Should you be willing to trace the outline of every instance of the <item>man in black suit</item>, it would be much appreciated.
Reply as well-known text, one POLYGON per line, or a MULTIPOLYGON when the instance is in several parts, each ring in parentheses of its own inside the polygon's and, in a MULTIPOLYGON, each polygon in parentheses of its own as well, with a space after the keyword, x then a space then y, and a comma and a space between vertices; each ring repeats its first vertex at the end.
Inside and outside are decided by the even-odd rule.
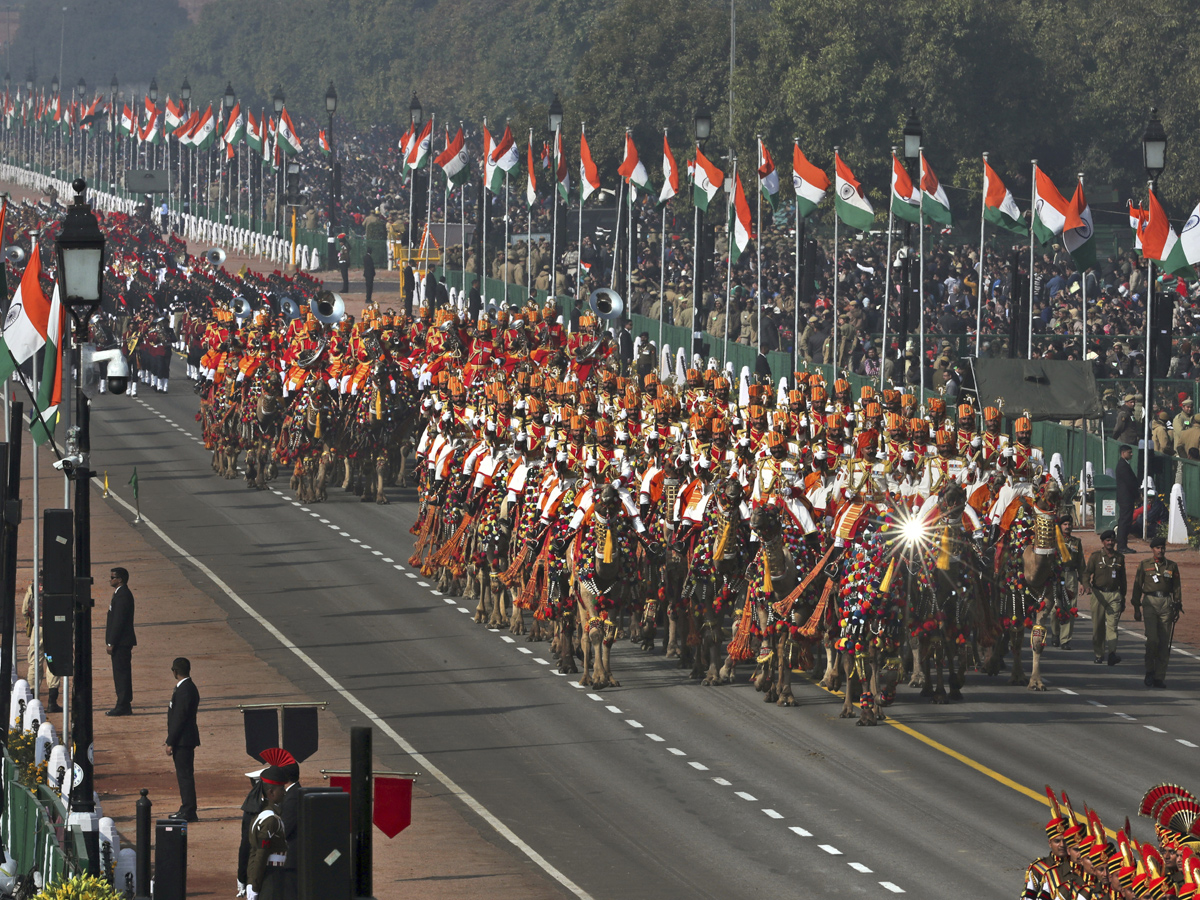
POLYGON ((1118 551, 1129 554, 1138 552, 1128 547, 1128 539, 1132 526, 1134 508, 1140 498, 1138 480, 1130 463, 1132 456, 1132 447, 1124 443, 1119 450, 1119 459, 1114 470, 1116 485, 1116 497, 1118 510, 1117 533, 1118 551))
POLYGON ((301 790, 299 765, 295 762, 280 766, 285 775, 285 789, 283 798, 280 802, 278 810, 284 825, 284 833, 287 844, 287 855, 282 868, 281 891, 281 900, 297 900, 298 892, 298 847, 297 842, 299 801, 301 790))
POLYGON ((362 266, 362 270, 365 283, 365 301, 369 306, 372 302, 373 286, 376 271, 373 257, 368 246, 364 251, 362 266))
POLYGON ((131 659, 132 649, 137 643, 134 628, 134 598, 128 586, 128 571, 122 567, 114 567, 110 574, 110 583, 113 588, 113 594, 107 614, 106 627, 106 651, 111 658, 116 698, 114 708, 105 714, 109 716, 124 716, 132 714, 132 686, 131 659))
POLYGON ((617 336, 618 354, 622 376, 628 374, 634 358, 632 324, 627 318, 617 336))
POLYGON ((197 721, 199 694, 190 677, 190 660, 180 657, 172 662, 172 673, 177 682, 168 710, 168 733, 165 743, 165 754, 173 757, 181 799, 181 809, 173 816, 190 822, 198 820, 194 772, 194 759, 195 749, 200 743, 197 721))

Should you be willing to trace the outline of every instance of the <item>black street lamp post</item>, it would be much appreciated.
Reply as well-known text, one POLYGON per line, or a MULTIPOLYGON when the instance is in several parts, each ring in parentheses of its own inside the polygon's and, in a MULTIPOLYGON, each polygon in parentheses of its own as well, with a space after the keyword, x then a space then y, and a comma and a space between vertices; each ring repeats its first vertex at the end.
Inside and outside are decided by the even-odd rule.
POLYGON ((336 268, 336 249, 335 244, 337 229, 337 209, 340 184, 340 166, 338 162, 333 133, 333 117, 337 107, 338 98, 333 82, 330 80, 325 96, 325 103, 328 116, 328 127, 326 135, 330 153, 330 178, 327 217, 328 222, 326 262, 329 269, 336 268))
MULTIPOLYGON (((415 203, 419 180, 414 173, 412 177, 409 193, 410 197, 409 211, 408 238, 409 258, 411 259, 416 238, 415 231, 415 225, 416 207, 415 203)), ((414 89, 410 102, 409 109, 414 141, 419 140, 419 128, 423 122, 424 110, 414 89)))
MULTIPOLYGON (((56 245, 59 287, 74 326, 73 368, 80 374, 75 387, 75 426, 68 432, 67 443, 69 476, 74 483, 75 579, 74 646, 74 671, 71 716, 71 757, 79 776, 72 782, 70 808, 79 815, 94 818, 94 773, 92 760, 93 726, 91 615, 90 498, 90 409, 82 384, 82 345, 87 341, 90 316, 100 307, 105 240, 86 197, 87 182, 79 177, 72 182, 76 197, 67 211, 56 245)), ((91 825, 84 833, 88 857, 88 872, 97 875, 99 859, 98 834, 91 825)))
MULTIPOLYGON (((1165 302, 1159 310, 1159 292, 1156 288, 1153 260, 1147 257, 1147 275, 1145 371, 1145 397, 1143 407, 1143 441, 1140 456, 1142 460, 1142 509, 1148 511, 1149 478, 1152 474, 1154 453, 1150 435, 1150 425, 1155 408, 1154 391, 1155 370, 1160 360, 1169 360, 1173 309, 1165 302)), ((1152 198, 1155 194, 1158 180, 1165 168, 1165 156, 1167 137, 1156 108, 1151 108, 1149 120, 1142 138, 1143 164, 1149 180, 1149 192, 1152 198)), ((1149 539, 1149 514, 1143 512, 1143 539, 1149 539)))
POLYGON ((111 144, 111 156, 109 168, 110 180, 110 192, 115 194, 117 187, 118 144, 120 127, 119 112, 117 108, 117 100, 119 88, 119 83, 115 72, 109 86, 110 90, 109 119, 112 139, 111 144))
MULTIPOLYGON (((275 194, 275 237, 280 234, 281 209, 283 205, 283 196, 282 187, 284 175, 283 171, 284 167, 280 166, 276 177, 275 194)), ((273 107, 277 120, 283 111, 285 103, 285 96, 281 86, 277 86, 272 96, 273 107)))
MULTIPOLYGON (((189 155, 186 149, 181 146, 180 153, 181 182, 182 188, 181 192, 182 198, 183 212, 186 216, 191 210, 191 175, 189 163, 189 155)), ((192 91, 189 81, 186 76, 181 85, 181 98, 182 102, 181 117, 189 116, 190 100, 192 91)))
MULTIPOLYGON (((897 361, 900 379, 906 381, 906 345, 911 323, 911 307, 913 302, 912 271, 911 260, 913 252, 911 231, 912 223, 906 220, 904 235, 904 254, 902 265, 903 294, 900 306, 899 350, 897 361)), ((922 127, 914 109, 910 109, 910 115, 903 129, 903 152, 906 170, 911 178, 919 161, 923 136, 922 127)), ((919 359, 916 364, 923 366, 925 360, 919 359)), ((883 358, 886 358, 887 348, 883 349, 883 358)), ((837 262, 835 258, 835 278, 837 262)))

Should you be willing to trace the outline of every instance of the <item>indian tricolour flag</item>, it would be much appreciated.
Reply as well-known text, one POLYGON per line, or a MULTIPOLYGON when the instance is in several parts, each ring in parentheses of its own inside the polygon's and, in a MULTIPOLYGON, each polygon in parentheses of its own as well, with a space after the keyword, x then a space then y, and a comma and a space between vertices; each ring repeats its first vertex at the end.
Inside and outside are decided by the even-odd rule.
POLYGON ((537 199, 535 173, 535 162, 532 141, 532 130, 530 133, 530 140, 527 146, 527 179, 526 192, 527 206, 532 207, 536 205, 537 199))
POLYGON ((1062 232, 1065 226, 1068 203, 1058 190, 1049 177, 1043 173, 1040 167, 1035 166, 1035 182, 1033 226, 1033 232, 1039 242, 1047 243, 1062 232))
POLYGON ((729 232, 732 237, 729 250, 731 266, 736 265, 741 256, 754 240, 755 238, 750 210, 741 181, 740 175, 736 175, 734 199, 730 212, 729 232))
POLYGON ((277 145, 285 154, 290 156, 299 153, 302 148, 301 143, 291 119, 285 107, 281 110, 277 131, 277 145))
POLYGON ((869 230, 874 220, 874 211, 861 186, 849 168, 840 158, 840 153, 835 152, 835 207, 838 218, 849 227, 862 231, 869 230))
POLYGON ((722 171, 705 157, 702 151, 697 147, 696 156, 691 171, 693 182, 693 200, 695 204, 702 212, 706 212, 709 205, 723 185, 724 175, 722 171))
POLYGON ((569 203, 571 185, 568 166, 563 147, 561 129, 555 131, 553 152, 556 176, 556 190, 564 203, 569 203))
POLYGON ((758 168, 757 172, 761 192, 766 196, 769 205, 774 211, 780 187, 778 173, 772 157, 768 149, 760 138, 758 138, 758 168))
POLYGON ((457 187, 466 182, 470 175, 469 162, 469 155, 466 149, 463 131, 461 125, 453 140, 448 142, 446 149, 436 158, 435 162, 443 171, 447 179, 451 185, 457 187))
POLYGON ((600 188, 600 182, 598 169, 591 155, 585 132, 581 131, 581 151, 580 170, 581 180, 580 184, 581 194, 581 202, 586 200, 589 196, 600 188))
POLYGON ((128 136, 133 133, 135 126, 132 110, 128 104, 124 104, 120 118, 120 133, 124 136, 128 136))
POLYGON ((45 350, 40 382, 38 386, 37 417, 30 422, 30 432, 35 443, 42 444, 52 439, 58 419, 58 413, 62 398, 63 368, 62 338, 64 331, 65 310, 61 304, 59 287, 56 281, 49 311, 44 346, 45 350))
POLYGON ((433 123, 431 119, 426 121, 421 131, 412 143, 406 158, 406 167, 409 171, 414 172, 424 167, 428 161, 431 145, 433 123))
POLYGON ((211 103, 199 120, 194 131, 191 136, 191 144, 198 150, 209 149, 215 140, 215 123, 211 103))
POLYGON ((664 203, 677 195, 680 187, 680 181, 679 174, 675 159, 669 145, 666 133, 664 129, 663 152, 663 165, 664 185, 660 193, 659 202, 664 203))
POLYGON ((495 177, 496 166, 492 156, 495 147, 495 143, 485 121, 483 125, 483 143, 484 183, 485 187, 494 193, 498 193, 498 189, 492 185, 495 177))
POLYGON ((1187 258, 1184 246, 1180 241, 1155 193, 1150 191, 1146 221, 1141 233, 1141 238, 1144 257, 1158 262, 1166 272, 1193 277, 1195 273, 1187 258))
POLYGON ((45 298, 40 286, 41 261, 39 252, 33 252, 30 256, 19 285, 10 303, 0 336, 0 381, 6 381, 16 369, 32 358, 45 343, 50 312, 50 304, 45 298))
POLYGON ((176 104, 168 94, 164 108, 165 126, 169 134, 173 134, 184 121, 184 112, 182 103, 176 104))
POLYGON ((1079 269, 1084 270, 1097 265, 1097 256, 1092 213, 1085 197, 1081 180, 1080 180, 1068 207, 1063 234, 1063 242, 1079 269))
POLYGON ((231 146, 235 145, 243 139, 245 134, 245 119, 239 103, 236 103, 229 115, 222 137, 225 144, 231 146))
POLYGON ((323 157, 331 157, 331 148, 326 134, 325 129, 318 129, 318 148, 323 157))
POLYGON ((946 226, 953 224, 947 196, 922 151, 920 155, 921 177, 921 194, 922 212, 925 217, 946 226))
POLYGON ((830 186, 830 182, 826 173, 809 162, 799 147, 797 142, 793 145, 793 184, 796 195, 798 212, 801 217, 809 216, 823 200, 830 186))
POLYGON ((891 183, 891 211, 895 217, 913 223, 918 223, 920 214, 920 194, 914 186, 908 172, 893 152, 892 157, 893 161, 891 183))
POLYGON ((1132 201, 1128 201, 1128 206, 1129 224, 1135 235, 1135 249, 1140 251, 1142 248, 1141 235, 1147 219, 1147 213, 1145 209, 1141 207, 1133 207, 1132 201))
POLYGON ((1183 247, 1185 257, 1188 263, 1194 265, 1200 262, 1200 204, 1198 204, 1184 225, 1180 235, 1180 242, 1183 247))
POLYGON ((631 135, 627 129, 625 136, 625 150, 623 159, 617 172, 630 186, 630 202, 636 199, 636 192, 640 190, 648 194, 653 192, 645 165, 641 162, 631 135))
POLYGON ((264 152, 264 124, 263 120, 256 120, 252 112, 247 112, 247 118, 246 137, 247 143, 251 150, 262 155, 264 152))
POLYGON ((496 146, 492 152, 492 159, 499 174, 499 182, 503 184, 503 178, 519 165, 519 151, 510 127, 507 123, 505 130, 496 146))
POLYGON ((998 226, 1019 234, 1027 234, 1028 230, 1023 217, 1011 193, 984 157, 984 192, 985 198, 983 215, 986 220, 998 226))

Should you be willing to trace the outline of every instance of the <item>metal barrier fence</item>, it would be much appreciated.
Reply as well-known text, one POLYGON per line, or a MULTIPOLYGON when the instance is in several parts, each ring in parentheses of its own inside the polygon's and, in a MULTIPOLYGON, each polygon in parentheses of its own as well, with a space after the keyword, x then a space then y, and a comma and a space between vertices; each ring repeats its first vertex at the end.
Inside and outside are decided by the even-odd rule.
POLYGON ((18 782, 13 763, 6 750, 3 757, 4 814, 0 823, 0 839, 16 861, 18 874, 40 873, 44 887, 73 876, 77 868, 60 847, 60 838, 65 833, 71 835, 71 847, 74 859, 87 858, 81 835, 65 826, 66 812, 57 794, 47 786, 38 787, 42 801, 18 782), (52 820, 47 804, 55 813, 52 820))

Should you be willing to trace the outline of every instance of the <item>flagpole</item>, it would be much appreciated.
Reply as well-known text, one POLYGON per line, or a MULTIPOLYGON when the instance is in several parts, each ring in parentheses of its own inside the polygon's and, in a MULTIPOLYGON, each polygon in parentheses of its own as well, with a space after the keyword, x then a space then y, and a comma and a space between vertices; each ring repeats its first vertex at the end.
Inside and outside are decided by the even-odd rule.
MULTIPOLYGON (((616 208, 617 215, 612 244, 612 268, 610 274, 610 289, 615 289, 620 257, 620 231, 622 216, 622 205, 624 197, 624 182, 618 177, 618 190, 616 208)), ((581 164, 581 193, 582 189, 583 171, 581 164)))
MULTIPOLYGON (((532 295, 532 283, 533 279, 531 270, 532 224, 534 205, 527 202, 527 225, 526 296, 521 303, 523 307, 528 306, 532 295)), ((532 183, 534 176, 532 165, 532 127, 530 127, 528 140, 527 163, 530 169, 527 176, 532 183)), ((535 189, 534 203, 536 203, 536 191, 535 189)), ((530 321, 529 325, 536 324, 530 321)))
MULTIPOLYGON (((667 201, 663 201, 662 206, 662 223, 660 235, 660 278, 659 301, 659 326, 658 341, 656 349, 660 354, 662 350, 665 324, 665 272, 667 212, 667 201)), ((667 139, 668 129, 664 127, 664 143, 667 139)))
POLYGON ((1029 285, 1027 340, 1027 358, 1032 360, 1033 356, 1032 336, 1033 332, 1034 270, 1036 232, 1034 225, 1038 218, 1037 185, 1036 177, 1037 171, 1037 158, 1031 161, 1032 167, 1032 200, 1030 230, 1030 248, 1028 277, 1029 285))
MULTIPOLYGON (((1081 518, 1080 527, 1086 527, 1087 521, 1087 486, 1086 479, 1089 443, 1088 439, 1090 422, 1088 418, 1083 418, 1084 439, 1083 444, 1083 469, 1080 473, 1080 492, 1082 500, 1080 504, 1081 518)), ((1089 367, 1087 345, 1087 294, 1085 272, 1080 265, 1079 269, 1082 303, 1082 358, 1085 369, 1089 367)), ((1083 173, 1078 173, 1079 186, 1082 190, 1083 173)))
MULTIPOLYGON (((462 279, 461 286, 463 291, 467 291, 467 249, 466 232, 465 193, 465 186, 459 186, 460 202, 460 228, 461 230, 460 239, 462 250, 462 279)), ((460 119, 460 129, 464 126, 460 119)), ((449 192, 449 179, 447 182, 447 189, 449 192)))
MULTIPOLYGON (((700 141, 696 140, 696 157, 694 161, 692 170, 694 217, 693 240, 693 283, 691 321, 691 332, 690 345, 687 356, 689 362, 694 352, 696 337, 696 316, 700 283, 698 252, 699 248, 699 206, 695 204, 695 187, 697 179, 696 169, 699 165, 698 158, 700 151, 700 141)), ((677 386, 682 389, 683 385, 677 386)))
MULTIPOLYGON (((1153 407, 1152 388, 1152 368, 1153 308, 1155 297, 1154 272, 1153 260, 1149 253, 1144 253, 1147 265, 1146 321, 1145 328, 1145 376, 1143 414, 1143 438, 1140 456, 1142 463, 1142 536, 1145 541, 1149 538, 1148 511, 1150 464, 1153 455, 1152 450, 1150 425, 1153 407)), ((1154 197, 1155 179, 1149 180, 1147 212, 1151 210, 1154 197)), ((1169 221, 1166 228, 1170 230, 1169 221)))
MULTIPOLYGON (((801 279, 800 256, 802 239, 801 232, 800 195, 796 190, 795 207, 794 279, 794 290, 793 367, 794 371, 799 369, 800 352, 799 341, 800 331, 799 327, 801 288, 801 279)), ((798 138, 793 136, 794 147, 798 147, 798 138)), ((795 175, 792 181, 795 187, 795 175)))
MULTIPOLYGON (((41 559, 40 530, 37 526, 40 519, 39 448, 36 442, 32 442, 32 500, 34 521, 32 550, 33 558, 32 604, 33 618, 32 641, 34 648, 34 659, 32 691, 35 698, 39 697, 42 664, 41 631, 41 608, 40 599, 41 578, 40 563, 41 559)), ((38 379, 38 367, 35 353, 32 366, 32 394, 35 399, 39 396, 38 379)), ((5 400, 6 428, 8 424, 9 399, 6 382, 5 400)), ((61 354, 64 349, 60 328, 59 346, 56 351, 61 354)), ((23 434, 17 433, 16 440, 23 441, 23 434)), ((34 407, 34 415, 40 413, 35 402, 34 407)), ((37 252, 36 237, 32 251, 37 252)), ((11 434, 8 439, 13 441, 11 434)))
MULTIPOLYGON (((436 113, 430 113, 430 147, 426 155, 426 163, 429 167, 427 187, 427 203, 425 231, 429 235, 430 243, 433 243, 432 220, 432 191, 434 175, 434 163, 432 154, 433 134, 436 127, 436 113)), ((432 309, 434 298, 425 298, 428 308, 432 309)), ((427 258, 426 263, 426 272, 430 271, 427 258)), ((445 254, 444 242, 440 253, 445 254)), ((507 191, 507 177, 506 179, 506 193, 507 191)))
MULTIPOLYGON (((483 163, 482 200, 482 220, 479 224, 482 229, 481 253, 482 264, 480 271, 481 314, 486 316, 488 310, 486 281, 489 276, 489 261, 487 251, 487 239, 490 202, 487 169, 491 148, 485 147, 485 153, 483 163)), ((410 219, 409 223, 410 251, 411 257, 411 190, 410 192, 410 219)), ((488 123, 487 117, 483 117, 483 126, 486 132, 488 123)))
POLYGON ((980 246, 979 261, 979 273, 977 283, 977 313, 975 351, 976 358, 980 356, 982 319, 982 307, 984 272, 985 234, 987 190, 986 167, 989 156, 989 152, 984 152, 983 157, 985 168, 983 183, 984 187, 981 200, 980 246))
MULTIPOLYGON (((924 236, 924 202, 925 192, 922 185, 920 189, 919 214, 919 289, 918 293, 919 301, 919 340, 918 344, 919 360, 919 395, 921 406, 925 401, 925 373, 926 367, 925 344, 925 325, 924 236)), ((923 146, 919 150, 921 162, 920 179, 924 180, 923 146)))
POLYGON ((503 292, 503 307, 508 308, 508 280, 510 272, 507 258, 510 246, 510 189, 509 170, 504 172, 505 186, 505 233, 504 262, 501 268, 504 283, 503 292))
MULTIPOLYGON (((561 140, 561 121, 554 131, 554 153, 555 184, 552 199, 552 249, 550 269, 550 279, 548 287, 548 296, 553 299, 556 310, 557 237, 558 177, 559 155, 562 151, 561 140)), ((582 219, 582 192, 580 192, 580 216, 582 219)), ((579 288, 574 302, 579 303, 579 288)), ((568 190, 568 208, 569 212, 569 188, 568 190)), ((569 329, 569 316, 566 321, 569 329)), ((579 264, 577 259, 577 272, 579 264)), ((581 132, 583 127, 581 122, 581 132)))
MULTIPOLYGON (((581 177, 580 196, 580 203, 578 221, 577 256, 576 272, 577 276, 577 282, 576 301, 579 302, 582 295, 582 230, 583 206, 582 179, 581 177)), ((586 133, 585 123, 581 121, 581 136, 586 133)), ((557 177, 557 165, 556 167, 556 179, 557 177)))
MULTIPOLYGON (((1081 265, 1077 265, 1080 278, 1080 285, 1082 308, 1082 354, 1081 358, 1086 362, 1087 354, 1087 296, 1085 270, 1081 265)), ((1078 182, 1082 189, 1083 173, 1078 173, 1078 182)), ((1086 441, 1085 443, 1085 459, 1086 457, 1086 441)), ((1085 428, 1088 421, 1085 419, 1085 428)))
POLYGON ((621 324, 627 317, 632 315, 632 274, 634 255, 633 251, 635 202, 635 187, 631 176, 628 187, 628 199, 630 208, 628 216, 627 235, 627 253, 625 309, 617 324, 621 324))
MULTIPOLYGON (((756 197, 757 234, 756 239, 756 288, 757 320, 756 329, 758 354, 762 354, 762 306, 761 259, 761 201, 762 187, 760 182, 756 197)), ((759 162, 762 163, 761 134, 757 134, 756 138, 759 149, 759 162)), ((730 242, 733 238, 733 229, 730 229, 730 242)), ((725 321, 728 323, 728 313, 725 321)))
MULTIPOLYGON (((722 369, 727 361, 729 333, 729 326, 731 311, 731 291, 732 249, 734 241, 734 227, 728 227, 727 242, 727 268, 725 332, 722 351, 722 369)), ((737 158, 735 154, 732 158, 732 190, 727 193, 727 213, 726 220, 731 226, 730 215, 736 216, 735 203, 735 193, 737 189, 737 158)), ((758 348, 761 353, 761 335, 758 348)))
MULTIPOLYGON (((839 267, 838 255, 839 217, 835 211, 834 222, 833 261, 833 288, 832 311, 833 315, 832 338, 832 366, 833 376, 829 379, 830 383, 837 378, 838 350, 838 307, 837 303, 838 297, 839 267)), ((835 145, 835 160, 839 157, 840 148, 835 145)))
MULTIPOLYGON (((882 323, 881 345, 879 357, 880 364, 879 383, 879 389, 881 396, 885 389, 886 377, 887 346, 887 329, 890 298, 894 217, 894 207, 889 198, 889 209, 886 260, 885 261, 885 288, 881 313, 882 323)), ((898 147, 893 145, 891 149, 894 167, 898 147)))

